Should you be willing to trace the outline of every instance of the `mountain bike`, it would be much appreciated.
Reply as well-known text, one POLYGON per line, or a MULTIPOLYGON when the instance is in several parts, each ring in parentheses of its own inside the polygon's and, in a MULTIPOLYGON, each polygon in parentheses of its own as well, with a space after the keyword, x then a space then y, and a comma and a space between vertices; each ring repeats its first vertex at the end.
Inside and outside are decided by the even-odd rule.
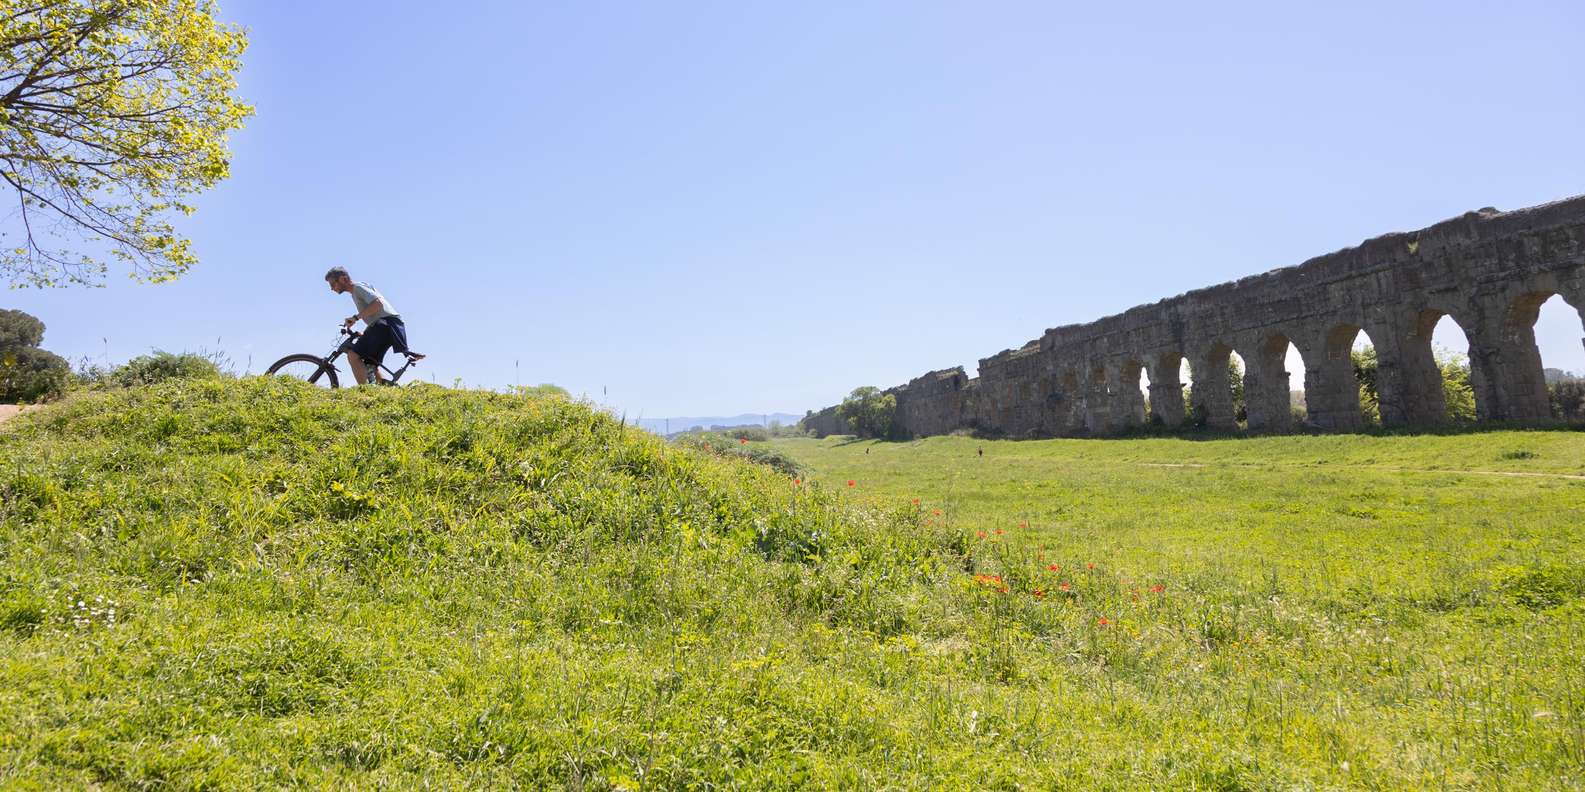
MULTIPOLYGON (((335 348, 327 355, 323 357, 305 353, 289 355, 275 362, 267 369, 266 374, 288 376, 320 386, 334 389, 339 387, 339 379, 334 363, 340 356, 349 352, 353 344, 362 334, 342 326, 338 331, 343 338, 339 339, 335 348)), ((384 371, 387 377, 379 382, 385 385, 396 385, 404 373, 425 356, 409 351, 401 353, 407 361, 394 372, 382 363, 377 368, 384 371)))

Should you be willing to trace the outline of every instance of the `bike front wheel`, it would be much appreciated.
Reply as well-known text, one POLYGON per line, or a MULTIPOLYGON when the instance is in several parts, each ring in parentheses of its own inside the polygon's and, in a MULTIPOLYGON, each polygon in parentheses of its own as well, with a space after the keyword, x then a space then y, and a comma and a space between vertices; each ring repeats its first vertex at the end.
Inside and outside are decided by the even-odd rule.
POLYGON ((267 369, 266 374, 273 376, 287 376, 305 381, 311 384, 332 389, 340 387, 335 368, 322 358, 309 354, 297 354, 285 357, 277 361, 267 369))

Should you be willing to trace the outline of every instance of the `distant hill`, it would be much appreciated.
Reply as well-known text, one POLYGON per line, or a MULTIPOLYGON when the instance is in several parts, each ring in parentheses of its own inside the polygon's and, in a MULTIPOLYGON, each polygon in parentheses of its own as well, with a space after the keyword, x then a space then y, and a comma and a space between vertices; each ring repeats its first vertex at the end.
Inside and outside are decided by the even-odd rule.
POLYGON ((714 416, 692 417, 646 418, 639 421, 639 425, 646 430, 660 434, 684 431, 696 426, 707 430, 714 426, 725 427, 734 427, 747 425, 764 426, 771 422, 777 422, 789 426, 797 423, 803 416, 777 412, 773 413, 740 414, 733 416, 714 416))

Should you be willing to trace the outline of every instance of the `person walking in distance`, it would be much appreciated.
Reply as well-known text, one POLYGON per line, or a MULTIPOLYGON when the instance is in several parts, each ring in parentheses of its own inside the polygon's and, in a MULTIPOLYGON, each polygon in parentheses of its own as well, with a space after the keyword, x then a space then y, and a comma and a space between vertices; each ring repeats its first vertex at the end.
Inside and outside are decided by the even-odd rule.
POLYGON ((353 281, 346 268, 338 266, 330 269, 324 277, 333 292, 350 294, 358 312, 343 321, 348 328, 361 319, 365 324, 365 332, 353 343, 348 360, 356 381, 361 384, 378 382, 380 377, 379 367, 387 350, 393 349, 402 354, 409 354, 415 361, 424 357, 409 351, 404 323, 395 308, 378 290, 368 283, 353 281))

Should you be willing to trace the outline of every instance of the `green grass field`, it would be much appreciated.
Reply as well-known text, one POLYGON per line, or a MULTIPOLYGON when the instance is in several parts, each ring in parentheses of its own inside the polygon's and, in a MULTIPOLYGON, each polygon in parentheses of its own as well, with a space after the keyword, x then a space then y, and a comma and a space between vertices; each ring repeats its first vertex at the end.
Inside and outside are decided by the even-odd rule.
POLYGON ((1495 433, 1446 437, 992 443, 945 437, 912 444, 773 441, 811 470, 803 481, 715 450, 676 447, 567 400, 422 387, 325 392, 283 380, 185 381, 83 395, 0 426, 0 787, 230 789, 283 787, 1232 789, 1581 788, 1585 781, 1583 482, 1581 433, 1495 433))
MULTIPOLYGON (((1210 744, 1307 786, 1495 788, 1581 788, 1585 780, 1585 432, 1508 432, 1439 436, 1300 436, 1218 440, 992 441, 943 436, 909 443, 856 442, 848 438, 776 441, 775 446, 810 468, 812 478, 876 504, 918 503, 924 514, 972 537, 973 567, 1006 581, 1011 644, 1065 654, 1049 693, 1091 716, 1094 742, 1160 759, 1175 744, 1210 744), (1024 615, 1030 607, 1084 620, 1108 619, 1106 653, 1088 655, 1040 634, 1046 617, 1024 615)), ((1027 656, 1009 652, 1010 677, 1027 656)))

